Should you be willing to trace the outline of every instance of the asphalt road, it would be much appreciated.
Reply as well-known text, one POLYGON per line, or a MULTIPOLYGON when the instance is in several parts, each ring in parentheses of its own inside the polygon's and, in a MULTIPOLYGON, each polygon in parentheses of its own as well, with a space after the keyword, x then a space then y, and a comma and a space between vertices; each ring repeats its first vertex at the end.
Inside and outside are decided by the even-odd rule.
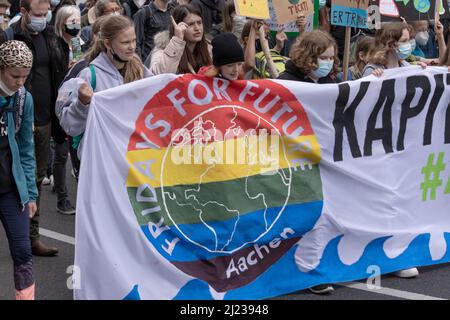
MULTIPOLYGON (((34 264, 37 287, 36 292, 36 298, 46 300, 71 300, 73 296, 67 285, 67 280, 71 274, 67 273, 67 268, 73 264, 74 254, 74 247, 72 243, 75 231, 75 217, 62 215, 56 212, 56 195, 52 193, 50 186, 43 186, 41 225, 43 235, 42 240, 47 244, 57 246, 60 254, 56 257, 34 257, 34 264)), ((356 300, 365 299, 372 300, 391 299, 450 299, 450 264, 444 264, 420 268, 420 276, 414 279, 400 279, 389 275, 381 277, 381 289, 370 290, 364 282, 336 284, 334 294, 327 296, 320 296, 312 294, 307 291, 301 291, 275 298, 285 300, 327 300, 331 299, 340 300, 356 300)), ((9 300, 14 299, 13 269, 6 238, 3 228, 0 228, 0 300, 9 300)), ((74 203, 76 198, 76 182, 69 174, 67 178, 70 198, 74 203)))

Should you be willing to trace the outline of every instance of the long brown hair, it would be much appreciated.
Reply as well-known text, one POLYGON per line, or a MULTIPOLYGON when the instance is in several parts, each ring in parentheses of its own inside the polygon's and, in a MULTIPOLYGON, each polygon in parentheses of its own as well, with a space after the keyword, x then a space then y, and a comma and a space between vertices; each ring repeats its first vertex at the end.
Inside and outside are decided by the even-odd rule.
MULTIPOLYGON (((104 40, 112 41, 121 33, 130 28, 134 28, 133 22, 128 18, 124 16, 107 16, 102 19, 98 39, 93 45, 87 54, 88 60, 90 64, 101 52, 106 52, 107 48, 104 44, 104 40)), ((144 66, 140 58, 135 54, 132 59, 124 64, 123 73, 124 83, 127 83, 142 79, 144 75, 144 66)))
POLYGON ((333 37, 327 32, 320 30, 313 30, 315 31, 303 33, 296 41, 293 45, 290 52, 290 57, 295 66, 301 70, 304 74, 308 74, 319 67, 317 61, 320 55, 324 52, 332 45, 334 49, 334 63, 333 68, 330 73, 330 75, 337 75, 339 64, 339 59, 337 55, 338 50, 337 45, 333 37))
POLYGON ((355 64, 357 68, 362 71, 366 63, 361 59, 359 53, 363 53, 367 56, 372 48, 374 47, 375 40, 373 37, 369 36, 364 36, 359 40, 356 48, 355 55, 354 60, 355 58, 354 66, 355 64))
POLYGON ((408 30, 408 25, 400 22, 390 23, 385 24, 382 28, 377 31, 375 37, 375 44, 371 51, 370 49, 368 62, 374 64, 379 64, 385 66, 387 65, 389 53, 396 49, 397 43, 403 35, 403 30, 408 30))
MULTIPOLYGON (((193 52, 192 53, 186 45, 184 52, 181 58, 177 71, 178 74, 190 73, 192 72, 189 66, 191 66, 196 73, 203 66, 208 66, 212 63, 210 54, 208 48, 208 44, 203 31, 202 39, 196 44, 193 52)), ((173 18, 177 24, 181 22, 190 14, 196 15, 201 18, 202 17, 200 11, 196 7, 189 5, 180 5, 174 9, 172 14, 173 18)), ((170 38, 174 37, 174 28, 171 23, 169 29, 170 38)))

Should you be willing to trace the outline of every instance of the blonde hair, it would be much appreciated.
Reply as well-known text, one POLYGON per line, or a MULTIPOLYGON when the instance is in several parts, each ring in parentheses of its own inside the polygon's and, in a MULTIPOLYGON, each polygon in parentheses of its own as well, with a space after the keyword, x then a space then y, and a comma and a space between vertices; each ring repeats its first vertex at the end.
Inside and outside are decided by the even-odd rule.
MULTIPOLYGON (((122 16, 108 16, 102 20, 98 37, 87 54, 87 58, 90 64, 101 52, 106 52, 107 48, 104 44, 104 40, 112 41, 121 33, 130 28, 134 28, 134 24, 128 17, 122 16)), ((123 76, 124 80, 124 83, 129 83, 144 78, 144 66, 139 56, 135 54, 131 60, 125 63, 123 76)))
POLYGON ((56 35, 62 38, 64 38, 65 29, 64 27, 66 23, 66 20, 71 16, 76 14, 81 20, 81 15, 80 11, 77 6, 71 5, 68 5, 61 7, 58 11, 56 15, 55 22, 55 31, 56 35))

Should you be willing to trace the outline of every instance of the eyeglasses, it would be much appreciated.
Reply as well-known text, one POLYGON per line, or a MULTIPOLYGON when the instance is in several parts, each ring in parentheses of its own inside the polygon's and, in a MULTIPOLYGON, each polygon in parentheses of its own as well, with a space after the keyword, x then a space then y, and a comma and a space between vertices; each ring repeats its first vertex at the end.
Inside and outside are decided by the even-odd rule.
POLYGON ((122 10, 123 9, 119 8, 115 10, 108 10, 104 12, 104 15, 112 15, 112 14, 116 15, 120 15, 122 14, 122 10))

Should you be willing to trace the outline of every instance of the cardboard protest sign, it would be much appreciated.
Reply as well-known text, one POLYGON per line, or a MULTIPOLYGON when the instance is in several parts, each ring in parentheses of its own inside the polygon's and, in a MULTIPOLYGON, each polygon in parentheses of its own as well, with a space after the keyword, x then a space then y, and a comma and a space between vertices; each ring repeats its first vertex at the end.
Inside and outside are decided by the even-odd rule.
POLYGON ((236 13, 241 16, 249 17, 259 19, 269 19, 270 17, 268 5, 268 0, 235 0, 236 13))
POLYGON ((273 6, 276 16, 277 22, 280 24, 285 24, 296 20, 300 15, 307 16, 314 14, 314 3, 310 0, 272 0, 273 6))
POLYGON ((331 24, 335 25, 362 28, 367 28, 367 16, 368 18, 367 9, 369 4, 369 0, 332 0, 331 15, 331 24))
MULTIPOLYGON (((299 35, 298 27, 295 20, 287 23, 278 23, 277 18, 273 4, 273 1, 269 0, 270 19, 268 22, 269 28, 272 32, 276 33, 278 30, 283 29, 286 34, 291 37, 299 35)), ((305 31, 308 32, 313 30, 313 15, 311 14, 306 17, 307 21, 306 28, 305 26, 305 31)))

